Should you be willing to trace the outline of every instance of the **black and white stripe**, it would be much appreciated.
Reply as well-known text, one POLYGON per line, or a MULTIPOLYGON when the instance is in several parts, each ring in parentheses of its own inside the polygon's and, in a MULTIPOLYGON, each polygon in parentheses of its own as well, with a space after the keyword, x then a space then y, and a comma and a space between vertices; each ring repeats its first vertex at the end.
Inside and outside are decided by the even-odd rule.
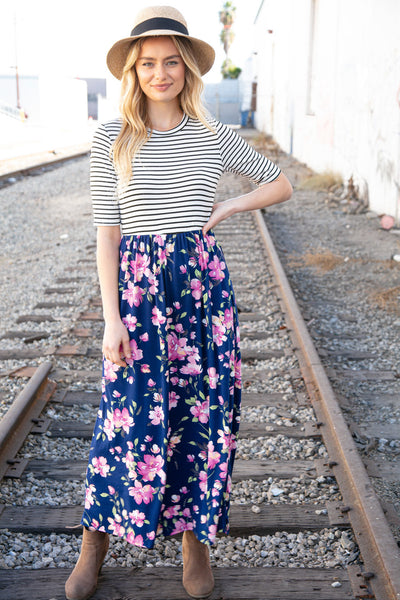
POLYGON ((123 235, 140 234, 156 234, 189 231, 201 228, 207 221, 210 215, 218 182, 223 172, 228 171, 246 176, 259 185, 270 182, 278 177, 280 170, 273 162, 258 153, 230 128, 215 120, 210 120, 215 133, 209 130, 201 123, 185 115, 181 123, 174 129, 167 131, 154 131, 133 163, 133 177, 123 193, 117 198, 117 176, 110 157, 111 146, 118 135, 121 125, 120 120, 111 121, 99 127, 93 139, 91 158, 91 189, 95 226, 121 224, 123 235))

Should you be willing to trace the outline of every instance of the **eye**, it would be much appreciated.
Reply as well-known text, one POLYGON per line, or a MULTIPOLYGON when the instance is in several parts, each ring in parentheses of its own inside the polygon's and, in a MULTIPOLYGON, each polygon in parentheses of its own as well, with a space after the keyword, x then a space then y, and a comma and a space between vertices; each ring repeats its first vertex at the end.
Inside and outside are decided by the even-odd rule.
POLYGON ((153 63, 149 61, 145 61, 147 62, 144 62, 140 65, 143 67, 152 67, 153 65, 153 63))
POLYGON ((178 60, 171 60, 167 62, 167 65, 170 66, 175 66, 179 64, 178 60))

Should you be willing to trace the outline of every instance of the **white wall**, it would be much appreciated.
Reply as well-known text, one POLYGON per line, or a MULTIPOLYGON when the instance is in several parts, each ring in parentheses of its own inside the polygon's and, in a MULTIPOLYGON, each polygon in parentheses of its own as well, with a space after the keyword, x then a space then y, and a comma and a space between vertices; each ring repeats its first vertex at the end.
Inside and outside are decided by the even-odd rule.
POLYGON ((352 175, 369 201, 372 210, 400 218, 400 107, 398 101, 398 90, 400 86, 400 2, 396 0, 264 0, 256 24, 255 40, 258 57, 258 90, 256 124, 257 128, 272 134, 285 151, 290 152, 317 171, 331 170, 339 172, 346 181, 352 175))

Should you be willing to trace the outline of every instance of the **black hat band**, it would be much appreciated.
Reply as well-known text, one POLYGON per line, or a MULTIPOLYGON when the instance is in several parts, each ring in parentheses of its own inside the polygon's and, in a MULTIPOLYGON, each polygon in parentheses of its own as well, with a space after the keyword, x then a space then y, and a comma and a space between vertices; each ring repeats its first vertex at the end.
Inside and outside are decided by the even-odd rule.
POLYGON ((147 31, 156 30, 170 30, 178 32, 182 34, 189 35, 187 28, 181 23, 173 19, 158 17, 146 20, 139 24, 132 30, 130 35, 133 36, 141 35, 147 31))

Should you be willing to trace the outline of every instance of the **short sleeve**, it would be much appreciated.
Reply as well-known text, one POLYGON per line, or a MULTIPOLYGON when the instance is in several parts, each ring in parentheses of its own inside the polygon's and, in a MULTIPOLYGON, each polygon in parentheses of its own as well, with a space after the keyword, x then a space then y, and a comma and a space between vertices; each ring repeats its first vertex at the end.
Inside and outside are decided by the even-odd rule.
POLYGON ((117 196, 117 175, 114 168, 111 156, 111 139, 104 125, 101 125, 94 134, 91 150, 90 169, 90 185, 93 213, 93 221, 95 226, 108 226, 120 224, 120 214, 117 196))
POLYGON ((217 131, 224 170, 238 174, 244 175, 258 185, 260 185, 274 181, 279 175, 281 171, 278 166, 266 157, 259 153, 253 148, 239 135, 229 127, 221 123, 217 122, 217 131))

